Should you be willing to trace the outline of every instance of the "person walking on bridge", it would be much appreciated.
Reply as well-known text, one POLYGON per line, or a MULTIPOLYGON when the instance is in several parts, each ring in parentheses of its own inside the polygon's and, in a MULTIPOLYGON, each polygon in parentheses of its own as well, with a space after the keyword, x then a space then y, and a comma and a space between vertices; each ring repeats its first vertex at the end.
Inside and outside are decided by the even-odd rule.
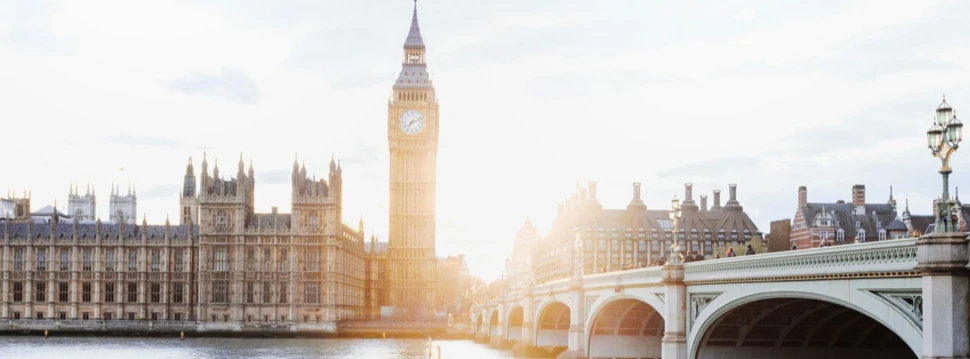
POLYGON ((747 248, 745 252, 745 255, 751 255, 756 254, 754 250, 750 244, 749 245, 748 243, 747 248))

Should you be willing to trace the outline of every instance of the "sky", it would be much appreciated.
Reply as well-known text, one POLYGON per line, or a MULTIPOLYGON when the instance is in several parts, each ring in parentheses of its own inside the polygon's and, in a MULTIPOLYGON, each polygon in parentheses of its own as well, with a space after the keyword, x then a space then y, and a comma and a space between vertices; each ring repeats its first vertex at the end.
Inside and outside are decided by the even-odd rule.
MULTIPOLYGON (((598 182, 598 199, 608 208, 623 208, 631 200, 633 182, 643 182, 643 197, 649 208, 666 209, 673 194, 683 197, 683 183, 693 183, 695 196, 727 187, 737 182, 739 202, 765 233, 770 221, 794 216, 798 186, 807 185, 809 202, 850 200, 852 184, 866 184, 868 201, 885 203, 891 185, 900 204, 907 198, 914 213, 927 213, 940 190, 939 163, 925 146, 925 133, 944 92, 960 118, 970 110, 970 1, 888 1, 724 1, 422 0, 417 3, 429 64, 440 105, 440 141, 438 157, 437 250, 439 256, 464 253, 472 273, 487 279, 498 278, 519 226, 529 217, 544 234, 556 216, 557 204, 574 192, 576 183, 598 182)), ((136 186, 139 215, 156 224, 178 213, 178 194, 188 158, 218 160, 223 173, 234 173, 240 154, 255 167, 257 212, 289 208, 289 175, 296 155, 316 177, 326 177, 331 154, 340 159, 344 174, 344 221, 354 223, 363 216, 366 231, 386 240, 388 208, 387 100, 400 63, 414 3, 405 0, 291 1, 226 0, 102 1, 0 0, 0 145, 5 153, 0 190, 31 191, 34 209, 55 202, 64 208, 71 182, 97 189, 100 217, 106 218, 111 183, 136 186)), ((970 154, 955 153, 951 183, 969 188, 970 154)))

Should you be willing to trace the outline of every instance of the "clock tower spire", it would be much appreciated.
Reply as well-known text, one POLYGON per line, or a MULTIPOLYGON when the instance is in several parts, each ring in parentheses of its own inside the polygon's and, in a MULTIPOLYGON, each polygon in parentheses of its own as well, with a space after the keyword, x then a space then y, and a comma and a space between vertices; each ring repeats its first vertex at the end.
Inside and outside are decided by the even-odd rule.
POLYGON ((389 259, 389 303, 416 317, 433 312, 434 307, 437 262, 435 250, 436 202, 436 162, 438 143, 438 104, 434 88, 427 69, 426 47, 420 29, 415 1, 410 27, 403 48, 402 69, 392 88, 392 95, 388 102, 388 117, 387 128, 390 157, 390 189, 388 255, 389 259))

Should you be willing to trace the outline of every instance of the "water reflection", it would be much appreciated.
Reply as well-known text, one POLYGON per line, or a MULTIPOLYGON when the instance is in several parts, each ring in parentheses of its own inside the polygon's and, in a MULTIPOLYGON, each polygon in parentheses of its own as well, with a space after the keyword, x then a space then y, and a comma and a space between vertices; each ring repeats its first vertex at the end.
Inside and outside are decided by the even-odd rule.
MULTIPOLYGON (((14 358, 18 359, 68 357, 72 359, 99 359, 198 358, 202 359, 273 358, 427 358, 427 340, 413 339, 382 340, 378 339, 240 339, 218 338, 189 338, 183 341, 173 338, 63 337, 53 337, 46 340, 39 336, 0 336, 0 358, 14 358)), ((444 340, 432 342, 433 347, 440 345, 443 358, 511 358, 511 352, 492 349, 467 340, 444 340)), ((433 354, 437 359, 437 349, 432 349, 433 354)))

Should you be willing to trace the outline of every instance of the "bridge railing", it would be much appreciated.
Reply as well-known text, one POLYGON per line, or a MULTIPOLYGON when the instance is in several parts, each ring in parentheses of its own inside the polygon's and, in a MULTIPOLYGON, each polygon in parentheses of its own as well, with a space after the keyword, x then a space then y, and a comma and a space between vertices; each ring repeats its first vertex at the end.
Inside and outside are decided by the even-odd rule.
POLYGON ((917 261, 916 238, 863 243, 735 257, 689 263, 685 264, 685 282, 717 282, 741 280, 749 281, 764 278, 791 277, 795 279, 802 278, 848 278, 870 274, 889 274, 908 275, 912 273, 917 261))

